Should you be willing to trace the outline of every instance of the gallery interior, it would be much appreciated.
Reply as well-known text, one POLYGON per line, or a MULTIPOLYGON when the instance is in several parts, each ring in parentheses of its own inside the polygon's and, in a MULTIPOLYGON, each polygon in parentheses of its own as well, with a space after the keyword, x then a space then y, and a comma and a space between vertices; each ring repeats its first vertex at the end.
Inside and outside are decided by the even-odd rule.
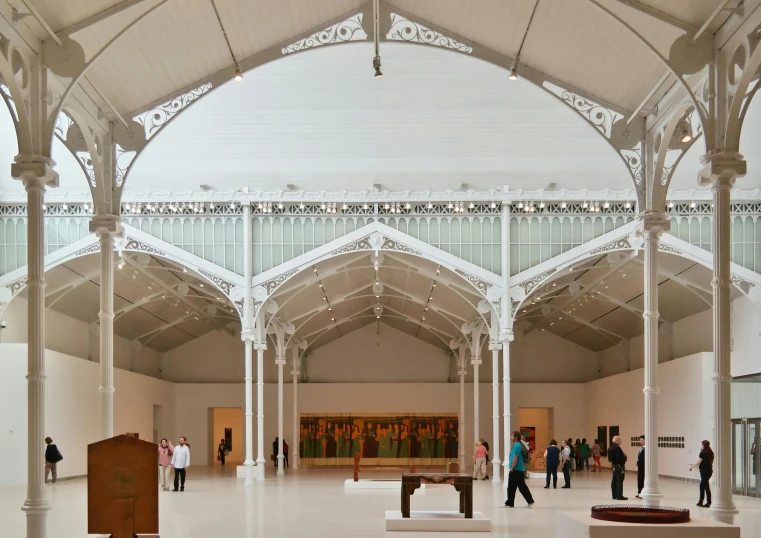
POLYGON ((163 537, 328 535, 339 531, 374 536, 449 530, 506 536, 582 536, 649 531, 592 517, 592 506, 616 504, 622 511, 673 509, 691 520, 654 532, 659 536, 761 536, 761 101, 761 0, 0 0, 0 214, 0 518, 4 536, 32 538, 143 534, 163 537), (553 440, 575 444, 571 489, 551 488, 545 450, 553 440), (180 437, 187 446, 186 481, 159 487, 158 466, 181 467, 180 437), (506 507, 506 489, 524 465, 533 502, 518 494, 514 508, 506 507), (707 453, 703 441, 713 449, 708 506, 696 506, 707 453), (609 488, 623 467, 608 459, 619 437, 626 461, 622 496, 609 488), (162 438, 172 443, 171 465, 155 454, 162 438), (602 454, 600 473, 583 467, 594 458, 579 442, 602 454), (479 438, 488 442, 488 464, 481 470, 479 438), (523 434, 531 455, 513 438, 523 434))

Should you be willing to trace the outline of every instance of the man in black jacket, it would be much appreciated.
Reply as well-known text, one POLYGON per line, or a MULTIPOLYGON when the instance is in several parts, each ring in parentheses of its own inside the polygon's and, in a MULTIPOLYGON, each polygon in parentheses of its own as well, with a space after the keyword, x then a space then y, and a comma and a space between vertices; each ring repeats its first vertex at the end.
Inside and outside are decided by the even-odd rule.
POLYGON ((611 485, 613 500, 629 500, 623 496, 623 483, 625 475, 625 464, 627 459, 626 455, 621 448, 621 440, 620 436, 615 436, 612 440, 611 446, 608 450, 608 458, 612 467, 613 475, 611 485))
POLYGON ((637 480, 638 492, 635 498, 641 498, 641 492, 644 487, 645 475, 645 436, 642 434, 639 438, 639 442, 641 447, 638 453, 637 460, 637 471, 638 475, 637 480))

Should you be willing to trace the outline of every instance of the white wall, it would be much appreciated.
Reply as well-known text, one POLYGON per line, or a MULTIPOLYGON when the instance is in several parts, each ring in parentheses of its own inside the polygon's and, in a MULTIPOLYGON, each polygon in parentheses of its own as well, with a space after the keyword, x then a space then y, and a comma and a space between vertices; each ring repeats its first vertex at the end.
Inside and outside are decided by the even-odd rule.
MULTIPOLYGON (((86 475, 86 446, 100 439, 99 364, 49 350, 46 353, 45 435, 53 438, 65 458, 59 466, 59 477, 86 475)), ((27 458, 27 344, 0 344, 0 416, 0 485, 17 485, 26 483, 27 458)), ((154 424, 154 405, 161 405, 162 423, 174 425, 175 390, 171 383, 119 369, 114 371, 114 433, 138 432, 145 439, 152 440, 154 424)), ((175 437, 170 425, 166 431, 158 432, 160 436, 175 437)))
POLYGON ((732 360, 731 373, 734 377, 761 374, 761 356, 758 351, 761 346, 761 322, 757 308, 761 308, 759 303, 754 304, 749 299, 742 297, 732 302, 731 320, 732 346, 732 360))
MULTIPOLYGON (((688 470, 688 465, 696 459, 703 439, 713 440, 711 429, 713 410, 710 375, 711 353, 700 353, 659 364, 658 428, 659 436, 685 437, 685 449, 659 448, 659 473, 671 476, 695 478, 688 470)), ((586 398, 584 415, 586 419, 586 438, 595 438, 598 426, 619 426, 623 443, 622 447, 629 457, 628 469, 634 469, 637 449, 630 446, 630 438, 644 433, 644 369, 639 369, 585 383, 586 398)), ((649 447, 656 447, 656 440, 645 439, 649 447)))
MULTIPOLYGON (((87 323, 48 308, 45 312, 46 319, 45 330, 45 343, 46 349, 72 356, 97 362, 99 361, 99 333, 91 334, 87 323)), ((114 367, 156 377, 160 377, 161 353, 148 347, 144 347, 134 352, 130 341, 114 334, 114 367)), ((2 343, 27 343, 28 326, 27 321, 28 303, 24 298, 16 297, 10 303, 2 316, 8 326, 2 330, 2 343)))

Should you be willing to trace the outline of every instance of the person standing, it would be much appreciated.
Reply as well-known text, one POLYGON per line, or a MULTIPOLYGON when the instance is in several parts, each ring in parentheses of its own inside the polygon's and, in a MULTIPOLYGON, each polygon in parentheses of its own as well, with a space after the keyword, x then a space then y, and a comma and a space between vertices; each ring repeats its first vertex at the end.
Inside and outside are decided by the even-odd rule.
POLYGON ((589 472, 589 467, 590 447, 587 442, 586 438, 583 438, 581 444, 579 448, 580 452, 581 464, 581 469, 587 468, 585 469, 589 472))
POLYGON ((49 474, 52 474, 52 483, 55 484, 57 480, 57 463, 61 461, 63 457, 56 445, 50 437, 46 437, 45 440, 46 445, 45 458, 45 483, 47 483, 49 474))
POLYGON ((570 489, 571 485, 572 452, 570 441, 563 440, 562 443, 563 448, 561 452, 561 462, 564 478, 565 483, 562 489, 570 489))
POLYGON ((592 472, 602 472, 601 461, 600 462, 601 452, 601 448, 598 439, 595 439, 591 451, 592 456, 595 463, 592 472))
POLYGON ((711 505, 711 491, 709 482, 713 472, 713 466, 714 454, 710 446, 709 441, 705 440, 702 443, 702 449, 696 462, 689 467, 691 472, 695 467, 699 467, 700 477, 700 495, 697 506, 709 508, 711 505), (705 496, 706 503, 702 504, 705 496))
POLYGON ((477 481, 479 473, 481 474, 482 480, 488 479, 487 473, 486 460, 488 453, 487 448, 479 441, 475 444, 474 459, 474 464, 473 479, 477 481))
POLYGON ((557 446, 557 442, 554 438, 550 443, 550 446, 545 450, 544 455, 546 462, 546 485, 544 489, 549 489, 550 485, 550 479, 552 476, 553 482, 553 488, 557 489, 557 470, 560 463, 561 451, 557 446))
POLYGON ((219 444, 218 447, 218 454, 217 458, 220 462, 223 467, 225 465, 226 449, 226 444, 225 439, 221 439, 219 444))
MULTIPOLYGON (((487 469, 488 470, 489 461, 490 457, 490 447, 488 442, 484 440, 485 439, 481 437, 479 440, 486 449, 487 453, 486 459, 487 469)), ((488 473, 485 479, 489 480, 487 479, 489 479, 488 473)))
POLYGON ((180 437, 179 442, 179 446, 175 447, 173 451, 171 463, 175 470, 174 477, 174 492, 185 490, 186 472, 190 465, 190 452, 185 437, 180 437))
POLYGON ((504 505, 512 508, 514 504, 516 489, 520 491, 527 503, 527 507, 534 506, 534 500, 528 487, 525 481, 526 468, 523 453, 523 447, 520 438, 520 432, 511 432, 511 440, 513 443, 509 458, 509 468, 507 494, 507 499, 504 505))
POLYGON ((279 453, 278 448, 278 442, 279 438, 277 436, 273 442, 273 456, 274 466, 278 468, 278 457, 279 453))
POLYGON ((581 459, 581 453, 580 449, 581 443, 579 438, 577 438, 574 447, 574 451, 575 467, 577 471, 583 471, 581 459))
POLYGON ((641 492, 644 487, 645 475, 645 436, 641 435, 639 438, 640 447, 641 447, 638 453, 636 465, 637 465, 637 482, 638 492, 636 498, 641 498, 641 492))
POLYGON ((608 458, 612 466, 613 474, 611 484, 612 498, 615 500, 629 500, 623 496, 623 483, 625 476, 625 464, 627 460, 627 456, 621 448, 621 440, 620 436, 615 436, 612 440, 611 446, 608 452, 608 458))
POLYGON ((172 456, 174 448, 167 439, 162 439, 158 448, 159 470, 160 486, 163 491, 170 491, 169 483, 170 484, 169 472, 170 474, 172 456))
POLYGON ((289 467, 289 462, 288 458, 289 454, 289 448, 287 443, 283 439, 283 451, 284 463, 284 467, 289 467))

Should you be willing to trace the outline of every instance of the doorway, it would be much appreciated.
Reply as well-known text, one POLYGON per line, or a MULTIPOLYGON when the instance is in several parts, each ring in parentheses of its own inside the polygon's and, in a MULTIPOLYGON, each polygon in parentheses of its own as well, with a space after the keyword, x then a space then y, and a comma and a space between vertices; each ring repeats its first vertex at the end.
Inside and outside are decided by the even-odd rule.
POLYGON ((522 435, 525 435, 531 450, 542 450, 548 446, 550 441, 554 435, 554 408, 519 408, 518 415, 519 428, 522 435))
POLYGON ((215 465, 221 465, 221 461, 217 460, 218 448, 224 438, 226 453, 226 465, 238 465, 243 463, 244 455, 244 437, 243 430, 244 416, 242 408, 211 408, 210 413, 211 417, 210 442, 212 449, 210 452, 210 464, 215 465))
POLYGON ((735 494, 761 498, 761 418, 754 418, 750 419, 732 419, 732 489, 735 494))

